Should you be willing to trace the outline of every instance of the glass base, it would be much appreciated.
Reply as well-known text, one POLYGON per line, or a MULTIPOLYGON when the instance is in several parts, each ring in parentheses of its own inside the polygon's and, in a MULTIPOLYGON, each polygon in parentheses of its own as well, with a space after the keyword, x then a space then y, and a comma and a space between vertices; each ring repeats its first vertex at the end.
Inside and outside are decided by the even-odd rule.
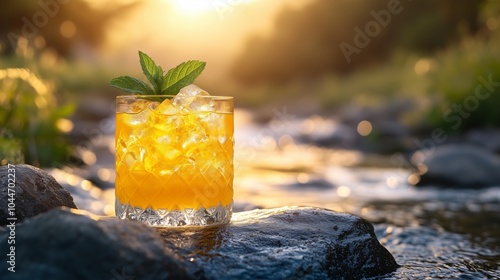
POLYGON ((134 207, 127 204, 121 204, 116 198, 115 205, 116 216, 121 219, 134 220, 139 221, 153 227, 189 226, 196 226, 222 224, 227 223, 230 221, 232 213, 232 203, 226 206, 219 205, 215 207, 194 209, 174 210, 171 211, 163 209, 156 210, 149 208, 144 209, 139 207, 134 207))

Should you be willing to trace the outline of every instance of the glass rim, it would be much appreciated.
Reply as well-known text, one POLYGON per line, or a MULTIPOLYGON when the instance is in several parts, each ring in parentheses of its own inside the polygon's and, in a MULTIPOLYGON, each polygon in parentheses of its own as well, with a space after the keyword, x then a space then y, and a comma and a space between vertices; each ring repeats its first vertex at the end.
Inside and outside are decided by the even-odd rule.
MULTIPOLYGON (((116 96, 116 99, 127 99, 148 98, 156 98, 160 97, 161 98, 163 97, 171 99, 180 96, 174 95, 140 95, 136 94, 138 95, 120 95, 116 96)), ((179 98, 203 98, 221 100, 221 101, 226 100, 232 100, 235 98, 232 96, 223 96, 211 95, 209 96, 182 96, 179 98)))

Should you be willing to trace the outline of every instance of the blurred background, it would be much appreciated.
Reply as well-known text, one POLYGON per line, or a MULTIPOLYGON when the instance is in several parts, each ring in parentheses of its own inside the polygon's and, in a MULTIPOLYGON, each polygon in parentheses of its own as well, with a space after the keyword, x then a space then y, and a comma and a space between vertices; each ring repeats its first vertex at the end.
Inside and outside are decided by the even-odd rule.
POLYGON ((167 69, 189 59, 206 60, 208 67, 196 83, 214 95, 230 95, 235 97, 237 107, 244 109, 238 121, 263 123, 279 117, 303 121, 267 133, 252 143, 273 145, 271 138, 287 134, 301 141, 323 146, 386 154, 419 148, 415 139, 428 137, 436 126, 452 137, 478 129, 489 130, 500 125, 499 95, 490 93, 500 79, 498 1, 464 1, 459 4, 453 1, 325 1, 317 0, 283 1, 241 0, 237 1, 169 0, 160 1, 122 0, 104 4, 99 1, 84 0, 10 1, 1 11, 0 48, 1 109, 2 139, 0 143, 0 154, 3 159, 19 157, 31 164, 48 167, 58 163, 64 164, 82 154, 68 156, 70 146, 94 136, 90 131, 108 132, 93 123, 110 116, 114 96, 121 94, 108 86, 108 80, 119 75, 133 75, 144 78, 139 67, 137 50, 145 51, 167 69), (488 100, 473 99, 476 88, 483 81, 491 81, 484 93, 488 100))
MULTIPOLYGON (((497 276, 500 255, 485 250, 500 240, 500 192, 498 186, 471 193, 440 190, 440 184, 476 189, 480 184, 467 178, 495 178, 500 147, 500 1, 408 0, 351 1, 347 0, 150 0, 45 0, 41 1, 3 1, 0 15, 0 163, 26 163, 52 170, 53 175, 79 197, 78 203, 98 214, 113 215, 114 159, 114 98, 122 93, 107 85, 111 78, 125 74, 146 79, 141 72, 137 52, 144 51, 166 70, 190 59, 206 61, 208 66, 195 83, 213 95, 235 96, 235 210, 292 205, 314 205, 358 214, 376 224, 379 236, 405 262, 401 241, 408 227, 422 226, 408 231, 440 238, 440 234, 463 234, 458 239, 482 241, 477 252, 468 247, 478 261, 463 271, 480 271, 488 277, 497 276), (433 164, 424 164, 440 146, 466 143, 468 148, 456 146, 439 167, 455 162, 458 166, 425 180, 438 190, 414 188, 433 164), (462 154, 468 151, 476 156, 477 162, 462 154), (480 147, 482 151, 468 150, 470 146, 480 147)), ((447 276, 462 272, 463 260, 471 256, 448 247, 450 235, 433 244, 451 255, 449 270, 439 270, 447 276)), ((426 254, 429 244, 412 243, 417 258, 426 254)), ((413 271, 415 277, 430 274, 422 264, 423 274, 413 271)), ((440 259, 427 268, 439 267, 440 259)))

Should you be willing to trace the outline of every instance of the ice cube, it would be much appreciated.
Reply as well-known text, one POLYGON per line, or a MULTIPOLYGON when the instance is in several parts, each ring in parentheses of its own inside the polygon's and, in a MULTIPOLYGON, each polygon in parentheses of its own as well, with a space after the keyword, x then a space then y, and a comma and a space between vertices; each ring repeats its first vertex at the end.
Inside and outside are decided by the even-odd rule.
POLYGON ((198 147, 202 142, 206 141, 207 135, 204 127, 202 123, 199 118, 193 115, 187 115, 182 126, 178 131, 178 136, 179 136, 178 140, 186 154, 188 150, 192 150, 198 147))
POLYGON ((129 169, 130 170, 134 170, 139 168, 140 167, 140 163, 143 159, 144 155, 144 151, 145 152, 143 148, 137 145, 132 145, 128 147, 124 157, 123 160, 125 164, 129 169))
POLYGON ((178 112, 178 108, 173 104, 171 100, 167 99, 165 99, 162 103, 157 106, 154 110, 155 113, 165 115, 173 115, 177 113, 178 112))
POLYGON ((210 98, 203 98, 211 95, 204 90, 194 85, 188 85, 180 90, 180 91, 173 100, 173 104, 180 107, 187 108, 193 111, 213 111, 215 107, 214 101, 210 98), (196 98, 201 96, 202 98, 196 98))
POLYGON ((181 89, 177 95, 178 96, 210 96, 210 94, 204 90, 193 84, 191 84, 181 89))
POLYGON ((144 100, 137 100, 137 101, 130 105, 126 111, 126 113, 139 113, 145 111, 151 103, 150 101, 144 100))
POLYGON ((139 113, 131 114, 127 115, 128 119, 127 122, 128 124, 137 128, 137 126, 141 126, 147 123, 148 120, 151 113, 151 109, 147 108, 143 110, 138 112, 139 113))

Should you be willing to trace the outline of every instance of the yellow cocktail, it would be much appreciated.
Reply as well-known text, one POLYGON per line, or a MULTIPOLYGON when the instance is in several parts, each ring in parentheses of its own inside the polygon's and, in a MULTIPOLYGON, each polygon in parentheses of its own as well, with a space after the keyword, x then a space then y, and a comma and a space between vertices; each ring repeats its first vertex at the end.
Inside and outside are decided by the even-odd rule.
POLYGON ((116 129, 116 213, 119 218, 138 220, 154 226, 204 225, 229 222, 231 216, 233 192, 233 97, 176 95, 178 96, 117 96, 116 129))

